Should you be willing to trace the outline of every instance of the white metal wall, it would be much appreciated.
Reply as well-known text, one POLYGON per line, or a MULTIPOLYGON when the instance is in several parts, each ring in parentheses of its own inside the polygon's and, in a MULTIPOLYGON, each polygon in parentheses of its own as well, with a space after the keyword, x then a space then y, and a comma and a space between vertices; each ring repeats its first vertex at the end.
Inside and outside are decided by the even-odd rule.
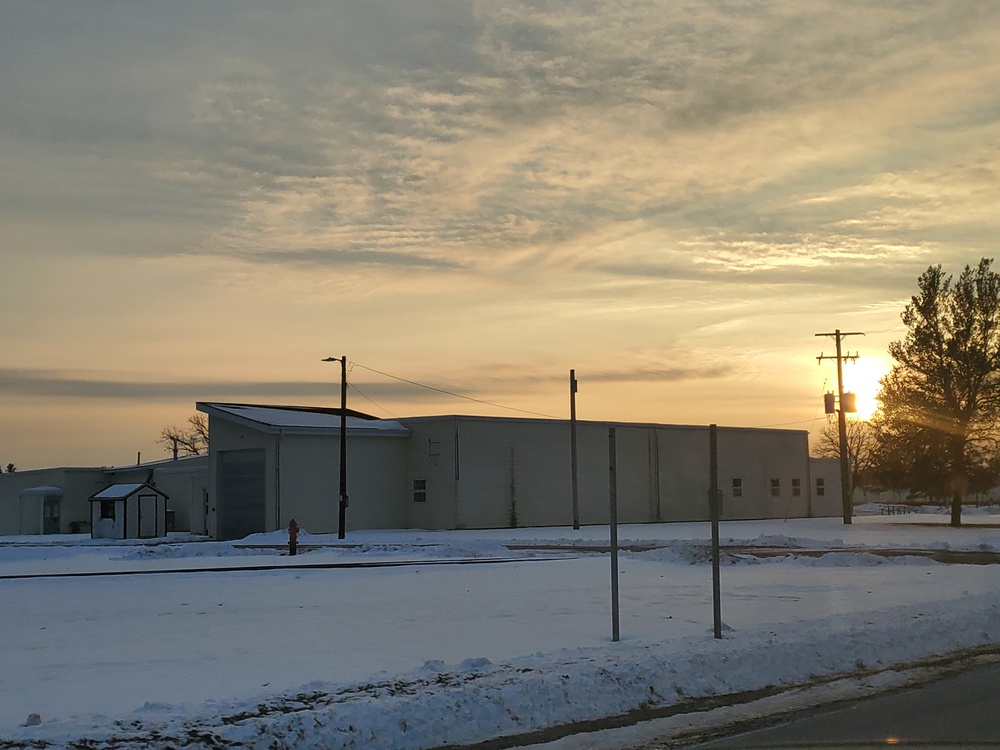
MULTIPOLYGON (((572 520, 570 430, 567 421, 442 417, 402 420, 412 431, 409 459, 410 495, 407 499, 406 525, 421 528, 497 528, 519 526, 568 525, 572 520), (426 502, 413 502, 412 481, 426 480, 426 502)), ((707 426, 620 425, 616 426, 619 520, 624 523, 708 519, 709 461, 709 431, 707 426)), ((719 485, 724 497, 724 519, 805 516, 810 512, 810 476, 807 433, 803 431, 719 428, 719 485), (733 496, 733 478, 740 479, 741 497, 733 496), (777 480, 777 494, 773 495, 771 480, 777 480)), ((577 427, 580 519, 583 524, 603 524, 609 522, 608 423, 580 422, 577 427)))

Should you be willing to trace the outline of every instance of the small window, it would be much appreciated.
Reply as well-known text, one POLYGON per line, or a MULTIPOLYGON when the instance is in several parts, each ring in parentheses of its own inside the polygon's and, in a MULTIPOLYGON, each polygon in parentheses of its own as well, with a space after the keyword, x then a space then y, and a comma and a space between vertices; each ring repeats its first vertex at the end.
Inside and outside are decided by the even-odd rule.
POLYGON ((772 478, 770 481, 770 493, 772 497, 780 497, 780 479, 776 478, 772 478))
POLYGON ((792 478, 791 482, 792 494, 795 498, 801 496, 801 484, 799 478, 792 478))
POLYGON ((825 479, 819 476, 816 480, 816 496, 825 496, 825 479))
POLYGON ((100 504, 100 518, 114 520, 115 518, 115 500, 102 500, 100 504))
POLYGON ((732 497, 742 497, 743 493, 742 480, 741 478, 732 478, 732 497))
POLYGON ((413 502, 420 503, 424 503, 427 501, 426 486, 426 479, 413 479, 413 502))

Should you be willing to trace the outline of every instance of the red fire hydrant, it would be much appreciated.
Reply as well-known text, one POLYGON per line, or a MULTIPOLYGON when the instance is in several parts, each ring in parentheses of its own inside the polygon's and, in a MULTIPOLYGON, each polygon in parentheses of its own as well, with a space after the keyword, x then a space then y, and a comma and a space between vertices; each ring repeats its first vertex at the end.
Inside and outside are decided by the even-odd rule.
POLYGON ((289 555, 293 556, 297 554, 297 539, 299 531, 299 527, 294 519, 291 519, 288 528, 288 534, 289 536, 288 541, 289 555))

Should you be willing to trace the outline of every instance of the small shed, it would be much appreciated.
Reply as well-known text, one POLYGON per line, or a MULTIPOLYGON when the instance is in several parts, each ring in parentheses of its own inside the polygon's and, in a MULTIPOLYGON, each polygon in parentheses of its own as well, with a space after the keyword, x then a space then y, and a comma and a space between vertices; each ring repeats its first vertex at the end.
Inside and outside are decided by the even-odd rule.
POLYGON ((152 538, 166 535, 166 507, 167 495, 146 483, 112 484, 91 497, 91 538, 112 539, 152 538))

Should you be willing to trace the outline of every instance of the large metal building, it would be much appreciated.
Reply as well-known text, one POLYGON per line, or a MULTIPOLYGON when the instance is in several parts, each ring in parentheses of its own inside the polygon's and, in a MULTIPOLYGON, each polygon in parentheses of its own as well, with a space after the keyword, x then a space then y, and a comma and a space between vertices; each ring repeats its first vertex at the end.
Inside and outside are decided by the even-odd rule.
MULTIPOLYGON (((564 525, 572 523, 570 421, 449 415, 383 420, 350 410, 346 415, 348 529, 409 528, 448 529, 564 525)), ((207 528, 211 537, 226 539, 282 529, 294 518, 300 527, 316 534, 338 530, 341 420, 340 409, 198 402, 197 409, 208 415, 210 439, 207 528)), ((708 518, 709 466, 709 427, 585 421, 577 423, 579 515, 582 524, 608 523, 608 431, 614 426, 617 438, 619 522, 625 523, 701 520, 708 518)), ((719 484, 723 497, 723 519, 835 516, 841 513, 839 474, 834 465, 809 459, 807 431, 724 427, 718 429, 719 484)))

